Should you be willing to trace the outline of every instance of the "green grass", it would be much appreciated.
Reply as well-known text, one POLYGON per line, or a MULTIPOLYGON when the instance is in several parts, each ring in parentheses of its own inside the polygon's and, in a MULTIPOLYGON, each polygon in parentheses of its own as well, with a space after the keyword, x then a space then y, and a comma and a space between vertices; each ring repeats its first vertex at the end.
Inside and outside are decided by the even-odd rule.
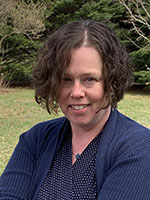
MULTIPOLYGON (((59 116, 49 115, 45 110, 35 103, 34 98, 34 91, 30 89, 22 89, 16 88, 14 89, 7 89, 3 90, 0 94, 0 174, 1 174, 7 163, 19 139, 19 135, 30 128, 37 123, 43 121, 58 117, 59 116)), ((125 95, 125 99, 120 102, 118 108, 121 112, 134 119, 145 126, 150 128, 150 94, 141 93, 137 92, 130 92, 125 95)))
POLYGON ((118 108, 121 112, 138 122, 143 125, 149 128, 150 128, 150 93, 138 92, 132 92, 134 91, 126 93, 126 94, 123 100, 119 103, 118 108))
POLYGON ((29 89, 6 89, 8 90, 3 90, 3 93, 0 93, 0 174, 1 174, 9 159, 18 141, 19 137, 19 135, 27 130, 37 123, 39 122, 48 120, 52 118, 56 118, 58 116, 50 115, 34 101, 34 91, 29 89))

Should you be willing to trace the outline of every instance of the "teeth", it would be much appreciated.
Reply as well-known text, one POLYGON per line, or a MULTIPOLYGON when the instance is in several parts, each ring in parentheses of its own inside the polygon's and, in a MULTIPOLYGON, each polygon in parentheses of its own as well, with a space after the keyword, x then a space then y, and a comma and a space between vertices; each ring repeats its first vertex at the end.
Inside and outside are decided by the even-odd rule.
POLYGON ((83 108, 87 107, 87 105, 83 105, 77 106, 79 105, 75 105, 73 106, 72 104, 72 108, 76 109, 77 110, 83 109, 83 108))

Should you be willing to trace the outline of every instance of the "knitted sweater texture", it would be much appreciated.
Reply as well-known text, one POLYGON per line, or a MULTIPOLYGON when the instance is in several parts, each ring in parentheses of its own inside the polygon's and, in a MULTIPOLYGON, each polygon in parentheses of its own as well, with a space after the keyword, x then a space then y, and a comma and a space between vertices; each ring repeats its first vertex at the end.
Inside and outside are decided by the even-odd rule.
MULTIPOLYGON (((97 186, 98 200, 150 200, 150 131, 146 128, 140 125, 134 121, 123 115, 116 110, 113 110, 102 132, 96 159, 96 174, 97 186)), ((19 141, 9 162, 0 179, 0 200, 36 200, 38 193, 52 163, 53 158, 64 140, 68 131, 71 131, 70 122, 64 117, 37 124, 28 131, 22 134, 19 141)))

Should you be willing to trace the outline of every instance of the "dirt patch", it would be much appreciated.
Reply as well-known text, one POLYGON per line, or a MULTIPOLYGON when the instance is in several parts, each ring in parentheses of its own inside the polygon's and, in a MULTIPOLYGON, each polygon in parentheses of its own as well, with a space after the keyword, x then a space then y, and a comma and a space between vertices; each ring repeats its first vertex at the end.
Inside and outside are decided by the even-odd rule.
POLYGON ((5 89, 0 89, 0 94, 3 94, 14 93, 14 91, 5 89))

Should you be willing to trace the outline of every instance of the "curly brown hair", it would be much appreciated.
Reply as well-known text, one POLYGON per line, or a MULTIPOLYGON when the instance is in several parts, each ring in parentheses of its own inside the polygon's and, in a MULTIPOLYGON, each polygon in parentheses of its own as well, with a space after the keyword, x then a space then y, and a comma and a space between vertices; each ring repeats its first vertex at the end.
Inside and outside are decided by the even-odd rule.
POLYGON ((61 88, 61 84, 62 76, 65 70, 68 66, 70 62, 71 56, 71 50, 83 46, 89 46, 95 48, 99 53, 102 59, 103 63, 103 73, 104 89, 107 95, 107 106, 110 105, 114 108, 117 104, 123 97, 126 88, 128 87, 132 80, 132 66, 128 54, 125 49, 121 44, 115 34, 113 30, 104 23, 98 21, 92 20, 83 20, 70 23, 63 26, 52 34, 44 45, 39 54, 36 66, 33 72, 33 77, 35 89, 35 99, 37 103, 45 105, 48 112, 50 113, 53 111, 57 113, 59 106, 58 102, 61 88))

